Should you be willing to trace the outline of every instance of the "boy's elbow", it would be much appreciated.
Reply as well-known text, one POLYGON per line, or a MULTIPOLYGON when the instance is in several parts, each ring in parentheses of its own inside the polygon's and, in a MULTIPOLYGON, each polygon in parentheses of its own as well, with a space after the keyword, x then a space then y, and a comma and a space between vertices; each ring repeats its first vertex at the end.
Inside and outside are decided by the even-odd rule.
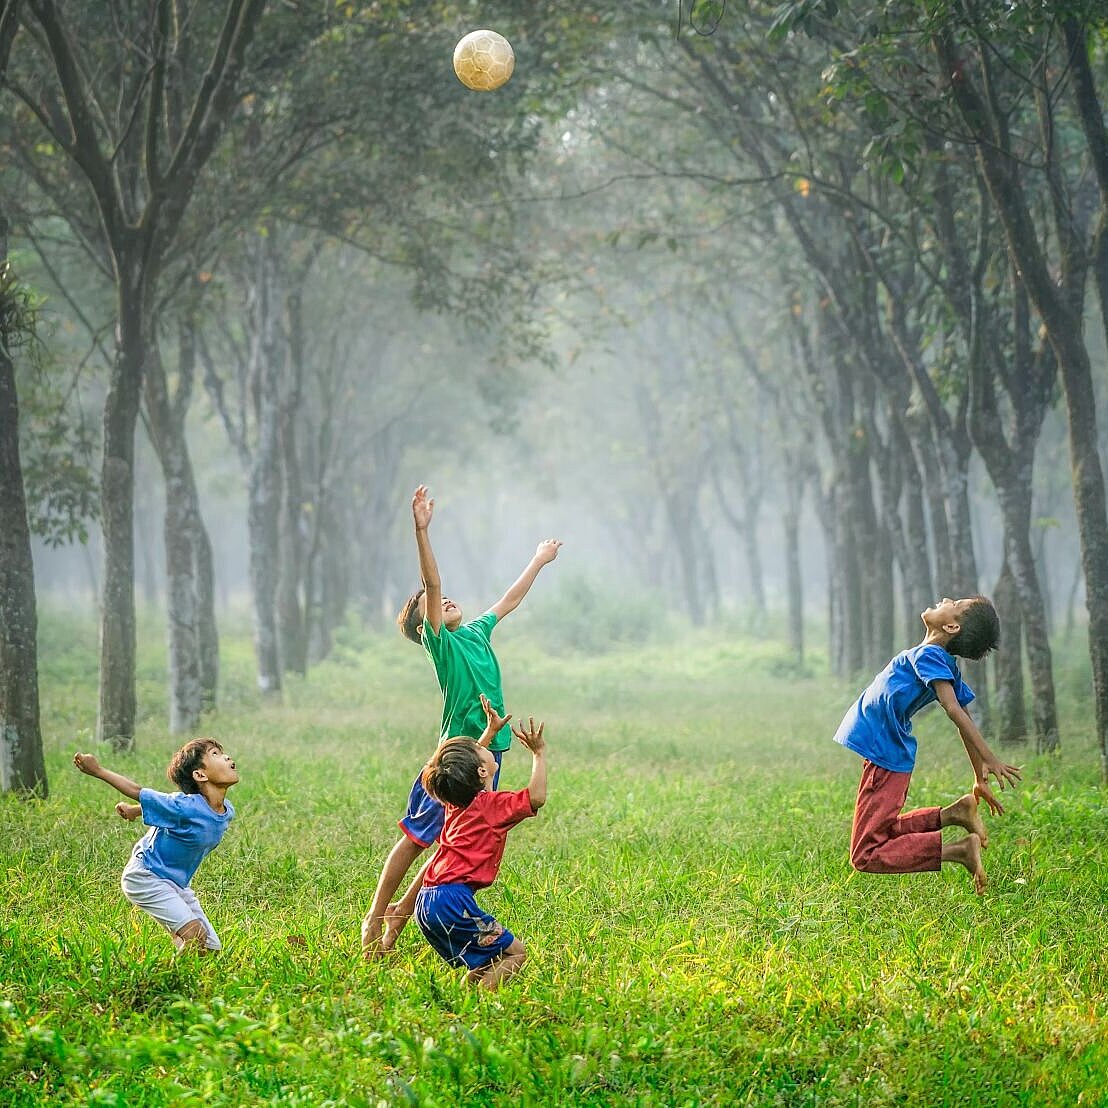
POLYGON ((547 799, 545 792, 539 793, 534 791, 530 791, 529 796, 530 802, 533 812, 537 813, 545 804, 547 799))

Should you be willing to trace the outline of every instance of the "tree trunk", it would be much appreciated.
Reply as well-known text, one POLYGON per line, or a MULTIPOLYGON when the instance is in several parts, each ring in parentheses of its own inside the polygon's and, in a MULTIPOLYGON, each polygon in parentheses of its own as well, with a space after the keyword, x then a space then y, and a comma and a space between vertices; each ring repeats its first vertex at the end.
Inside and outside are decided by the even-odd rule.
POLYGON ((212 548, 209 535, 198 512, 196 518, 199 525, 193 532, 193 550, 195 562, 195 580, 198 626, 201 696, 201 709, 203 713, 214 711, 217 705, 220 665, 219 642, 215 611, 215 580, 212 548))
POLYGON ((304 555, 301 525, 303 497, 299 461, 296 445, 295 426, 297 404, 290 401, 282 406, 279 432, 282 466, 282 491, 279 518, 279 567, 275 604, 280 657, 283 671, 305 675, 307 670, 307 647, 305 635, 305 621, 301 600, 304 555))
POLYGON ((787 473, 785 479, 789 488, 787 505, 783 514, 784 551, 786 578, 788 642, 798 666, 802 666, 804 661, 803 576, 801 564, 799 538, 799 518, 801 494, 791 489, 795 479, 787 473))
POLYGON ((134 746, 136 638, 134 589, 134 432, 139 409, 148 333, 144 302, 145 288, 142 258, 117 257, 118 318, 118 342, 104 409, 101 478, 101 522, 104 552, 104 568, 101 594, 99 695, 97 729, 97 741, 110 743, 115 751, 128 751, 134 746))
MULTIPOLYGON (((1057 748, 1059 740, 1051 655, 1045 608, 1040 589, 1029 534, 1031 490, 1027 487, 1000 493, 1005 532, 1005 563, 1013 577, 1018 594, 1022 633, 1026 643, 1032 687, 1032 715, 1038 752, 1051 752, 1057 748)), ((1025 476, 1029 487, 1030 472, 1025 476)), ((1002 624, 1002 635, 1007 633, 1002 624)))
POLYGON ((283 482, 279 526, 279 577, 277 586, 276 613, 282 670, 306 675, 308 654, 305 612, 301 596, 304 584, 305 558, 302 526, 304 497, 301 461, 297 443, 297 423, 301 402, 304 355, 302 289, 301 280, 294 278, 292 287, 286 299, 289 386, 281 401, 279 432, 283 482))
POLYGON ((1002 637, 995 655, 995 728, 1000 744, 1007 746, 1026 744, 1027 734, 1022 662, 1022 624, 1019 595, 1014 576, 1006 558, 994 589, 993 598, 1001 620, 1002 637))
POLYGON ((248 526, 250 550, 249 560, 254 614, 254 633, 258 689, 267 694, 279 693, 282 686, 279 645, 276 615, 276 597, 280 571, 278 520, 280 500, 280 480, 276 405, 264 402, 259 416, 258 437, 249 484, 248 526))
POLYGON ((48 790, 40 726, 37 663, 37 619, 34 573, 19 446, 19 410, 11 348, 19 306, 12 301, 13 282, 7 263, 7 220, 0 210, 0 791, 46 798, 48 790))
MULTIPOLYGON (((1102 780, 1108 782, 1108 507, 1098 447, 1095 399, 1090 358, 1082 336, 1081 321, 1068 296, 1060 291, 1044 257, 1019 176, 1020 167, 987 128, 988 110, 949 38, 941 35, 934 40, 941 71, 948 76, 962 117, 975 135, 977 157, 1004 229, 1007 241, 1029 295, 1044 324, 1062 376, 1068 420, 1071 469, 1089 616, 1089 647, 1093 676, 1093 690, 1102 780)), ((1056 227, 1060 238, 1073 230, 1061 223, 1056 227)), ((1068 270, 1078 262, 1067 256, 1063 267, 1068 270)), ((1074 250, 1069 242, 1063 249, 1074 250)))
POLYGON ((209 543, 199 509, 199 499, 185 435, 183 407, 173 410, 161 358, 152 339, 145 377, 145 395, 149 434, 160 462, 165 483, 166 510, 164 524, 166 567, 169 699, 169 730, 175 734, 194 731, 214 689, 205 690, 201 658, 202 624, 206 617, 214 621, 214 612, 205 613, 199 580, 201 552, 209 543))

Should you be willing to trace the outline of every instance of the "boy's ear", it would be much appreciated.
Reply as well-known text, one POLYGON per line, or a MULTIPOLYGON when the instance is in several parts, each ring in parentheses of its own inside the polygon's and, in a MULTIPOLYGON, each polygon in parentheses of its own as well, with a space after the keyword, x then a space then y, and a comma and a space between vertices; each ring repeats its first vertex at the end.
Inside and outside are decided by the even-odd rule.
POLYGON ((199 783, 203 783, 208 780, 206 772, 203 769, 197 768, 192 773, 193 780, 199 783))
POLYGON ((960 623, 956 621, 949 621, 943 625, 943 630, 948 633, 953 637, 959 633, 961 629, 960 623))

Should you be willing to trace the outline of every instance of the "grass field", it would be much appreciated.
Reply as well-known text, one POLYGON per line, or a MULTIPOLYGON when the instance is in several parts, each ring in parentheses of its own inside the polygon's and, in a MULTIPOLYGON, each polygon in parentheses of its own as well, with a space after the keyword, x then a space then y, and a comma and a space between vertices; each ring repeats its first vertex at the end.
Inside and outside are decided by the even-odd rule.
MULTIPOLYGON (((44 620, 42 686, 51 798, 43 804, 0 799, 0 1104, 230 1104, 1053 1105, 1108 1104, 1108 796, 1099 789, 1082 674, 1060 674, 1064 752, 1057 760, 1025 756, 1025 785, 991 828, 988 894, 977 899, 965 870, 893 878, 854 874, 846 853, 859 761, 829 739, 856 687, 792 672, 776 646, 735 637, 691 636, 599 657, 543 656, 528 633, 506 626, 498 641, 509 710, 548 720, 550 799, 541 816, 512 832, 498 883, 481 901, 529 945, 523 973, 496 995, 474 993, 409 928, 390 961, 366 966, 359 958, 358 928, 413 777, 434 744, 439 708, 433 677, 419 651, 392 634, 379 640, 350 633, 329 662, 286 690, 284 706, 261 705, 252 688, 249 638, 225 638, 223 708, 207 727, 237 757, 243 780, 231 793, 239 817, 194 882, 226 948, 216 959, 175 961, 168 937, 122 898, 117 881, 139 827, 114 817, 115 792, 69 765, 74 749, 90 749, 95 709, 95 627, 53 617, 44 620)), ((175 740, 164 731, 163 656, 155 628, 142 645, 138 753, 103 762, 159 789, 175 740)), ((930 711, 917 724, 921 750, 911 801, 946 804, 969 786, 968 763, 946 718, 930 711)), ((516 745, 505 759, 504 787, 525 785, 531 759, 516 745)))

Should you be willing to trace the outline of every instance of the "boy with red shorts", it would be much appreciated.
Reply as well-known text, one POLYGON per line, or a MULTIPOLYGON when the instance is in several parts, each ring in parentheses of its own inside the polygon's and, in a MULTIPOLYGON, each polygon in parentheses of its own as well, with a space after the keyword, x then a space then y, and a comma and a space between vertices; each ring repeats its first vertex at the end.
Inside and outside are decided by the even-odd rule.
POLYGON ((498 763, 487 746, 506 723, 483 695, 480 701, 489 721, 480 739, 453 738, 441 745, 421 774, 427 792, 444 804, 445 814, 438 850, 428 865, 415 901, 415 918, 422 933, 439 955, 452 965, 467 969, 467 982, 493 990, 523 966, 527 954, 523 943, 476 903, 475 891, 490 886, 497 876, 509 829, 536 813, 545 804, 547 783, 543 724, 513 728, 514 736, 532 752, 532 774, 527 788, 514 792, 495 792, 498 763))
POLYGON ((945 599, 921 613, 926 635, 920 644, 895 656, 847 712, 834 739, 865 758, 855 811, 851 844, 851 864, 861 872, 902 873, 939 870, 943 861, 961 864, 972 874, 978 895, 987 883, 980 852, 987 844, 987 833, 977 809, 983 798, 995 815, 1004 811, 989 787, 989 778, 994 775, 1002 790, 1007 782, 1014 787, 1021 777, 1020 768, 1002 763, 991 751, 965 709, 975 695, 962 679, 955 657, 979 659, 995 647, 999 638, 999 619, 990 600, 976 596, 957 600, 945 599), (958 730, 975 774, 973 790, 945 808, 931 807, 902 813, 915 761, 916 743, 910 724, 913 714, 937 699, 958 730), (943 843, 941 828, 953 825, 967 829, 965 838, 943 843))

